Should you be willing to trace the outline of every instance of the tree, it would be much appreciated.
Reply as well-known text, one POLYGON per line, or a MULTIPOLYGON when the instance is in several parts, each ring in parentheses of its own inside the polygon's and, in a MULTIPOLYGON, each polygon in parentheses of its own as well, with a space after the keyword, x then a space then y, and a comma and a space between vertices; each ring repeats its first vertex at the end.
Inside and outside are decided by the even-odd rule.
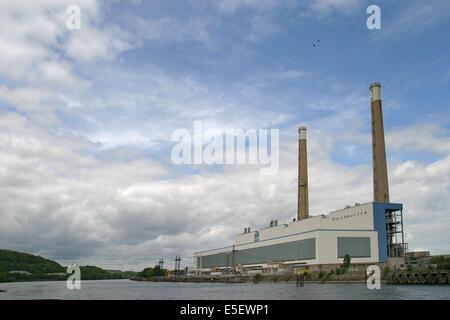
POLYGON ((140 275, 146 278, 150 278, 160 276, 165 276, 166 272, 166 270, 159 267, 161 266, 157 265, 153 268, 149 267, 150 268, 145 268, 140 275))
POLYGON ((344 261, 343 262, 342 267, 345 271, 349 268, 351 263, 351 259, 350 255, 346 254, 344 257, 344 261))
POLYGON ((384 268, 383 273, 384 271, 384 276, 387 277, 387 276, 391 271, 391 267, 390 269, 389 265, 386 265, 384 268))
POLYGON ((442 256, 438 256, 432 257, 429 263, 429 265, 436 266, 434 267, 438 270, 450 270, 450 257, 440 255, 442 256))

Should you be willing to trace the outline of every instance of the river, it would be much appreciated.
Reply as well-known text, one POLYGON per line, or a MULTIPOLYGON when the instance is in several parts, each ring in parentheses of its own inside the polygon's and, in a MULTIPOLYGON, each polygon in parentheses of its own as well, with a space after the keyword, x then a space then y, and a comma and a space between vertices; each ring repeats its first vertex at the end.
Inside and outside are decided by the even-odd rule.
POLYGON ((349 299, 353 300, 362 299, 425 299, 429 300, 440 299, 450 300, 450 285, 382 285, 381 290, 369 290, 363 283, 306 283, 304 287, 296 287, 295 283, 260 283, 256 284, 248 283, 233 284, 211 283, 181 283, 159 282, 138 282, 127 280, 113 280, 91 281, 82 281, 80 290, 67 290, 65 281, 53 282, 0 283, 0 289, 7 292, 0 292, 0 299, 87 299, 91 300, 104 299, 118 299, 122 300, 137 299, 178 299, 182 300, 187 299, 197 300, 210 299, 228 300, 235 299, 286 299, 290 300, 319 299, 349 299))

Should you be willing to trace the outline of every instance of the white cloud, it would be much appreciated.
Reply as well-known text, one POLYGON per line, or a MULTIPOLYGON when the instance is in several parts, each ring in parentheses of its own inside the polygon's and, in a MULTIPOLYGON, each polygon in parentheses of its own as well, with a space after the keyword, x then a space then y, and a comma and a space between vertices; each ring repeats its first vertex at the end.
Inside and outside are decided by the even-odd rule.
POLYGON ((78 61, 85 62, 89 60, 110 59, 129 47, 127 35, 115 25, 104 23, 99 4, 96 0, 86 0, 66 1, 48 0, 20 1, 1 1, 0 6, 0 72, 0 77, 7 80, 0 85, 0 102, 5 102, 19 112, 24 112, 36 122, 50 124, 59 121, 53 111, 67 107, 62 96, 73 100, 77 93, 85 92, 91 84, 79 71, 78 61), (67 29, 66 22, 67 16, 66 9, 69 4, 75 4, 80 6, 82 14, 82 29, 71 32, 67 29), (99 28, 94 22, 103 25, 99 28))
POLYGON ((15 89, 10 89, 4 86, 0 86, 0 100, 5 101, 14 106, 18 110, 27 112, 32 111, 40 110, 42 112, 42 108, 46 108, 46 103, 44 101, 47 97, 45 93, 39 90, 32 88, 26 88, 24 87, 15 89))
POLYGON ((60 51, 64 49, 69 56, 76 59, 85 60, 100 58, 107 58, 129 48, 125 34, 117 26, 108 25, 100 29, 92 22, 103 21, 98 2, 94 0, 60 1, 49 0, 35 1, 22 1, 5 1, 0 4, 0 42, 2 49, 0 53, 0 73, 17 79, 29 80, 29 72, 36 72, 36 67, 43 63, 56 63, 64 58, 60 51), (67 15, 66 10, 69 4, 79 5, 82 13, 82 29, 69 31, 66 26, 67 15))
POLYGON ((49 91, 28 86, 15 88, 9 88, 0 84, 0 103, 5 102, 15 110, 23 114, 27 114, 29 117, 42 124, 48 124, 57 122, 57 118, 54 113, 54 111, 61 102, 61 100, 49 91))
POLYGON ((389 133, 387 137, 389 140, 389 148, 393 150, 406 152, 417 151, 422 151, 431 152, 439 154, 446 154, 450 153, 450 141, 448 138, 449 131, 434 124, 418 124, 412 126, 401 128, 397 128, 389 133))
POLYGON ((151 19, 133 16, 134 17, 129 17, 129 24, 131 28, 135 30, 136 38, 140 40, 167 42, 195 41, 206 42, 209 40, 209 29, 217 23, 215 19, 204 17, 197 17, 189 19, 181 19, 169 16, 151 19))
POLYGON ((215 2, 215 3, 219 10, 228 13, 233 13, 240 9, 247 9, 245 8, 261 11, 271 9, 275 7, 284 5, 288 3, 292 3, 292 1, 288 1, 266 0, 223 0, 215 2))
POLYGON ((123 31, 116 27, 112 27, 106 31, 101 30, 94 26, 84 26, 80 29, 72 32, 65 46, 65 50, 70 57, 83 62, 100 59, 110 59, 115 58, 117 54, 132 47, 130 36, 123 31))
POLYGON ((291 70, 280 70, 262 73, 250 75, 246 77, 246 81, 253 87, 263 87, 272 85, 274 81, 292 81, 301 79, 312 76, 314 74, 311 72, 294 69, 291 70))
POLYGON ((260 15, 250 18, 250 30, 245 40, 254 43, 260 42, 271 36, 275 34, 279 31, 277 25, 271 21, 270 16, 265 16, 260 15))
POLYGON ((395 36, 408 37, 415 36, 422 33, 426 30, 447 21, 450 15, 450 4, 448 1, 434 0, 425 2, 421 1, 411 1, 403 3, 404 5, 403 10, 399 10, 391 19, 391 20, 384 24, 382 36, 395 36))
POLYGON ((60 87, 70 88, 75 91, 78 91, 82 88, 87 86, 87 81, 78 77, 74 74, 70 65, 66 63, 62 62, 52 61, 47 62, 43 62, 39 65, 38 69, 39 69, 36 75, 36 81, 39 76, 41 81, 47 81, 49 85, 53 88, 60 87))
POLYGON ((314 10, 322 13, 326 13, 334 10, 343 11, 352 11, 356 9, 356 8, 360 8, 365 1, 363 0, 311 0, 311 6, 314 10))
POLYGON ((308 7, 317 13, 323 14, 327 14, 334 11, 351 12, 358 8, 361 8, 363 4, 367 2, 366 0, 312 0, 302 1, 284 0, 280 1, 274 0, 223 0, 216 2, 216 6, 221 11, 228 14, 233 14, 240 10, 249 9, 258 12, 268 12, 282 7, 295 8, 302 6, 306 6, 308 7))

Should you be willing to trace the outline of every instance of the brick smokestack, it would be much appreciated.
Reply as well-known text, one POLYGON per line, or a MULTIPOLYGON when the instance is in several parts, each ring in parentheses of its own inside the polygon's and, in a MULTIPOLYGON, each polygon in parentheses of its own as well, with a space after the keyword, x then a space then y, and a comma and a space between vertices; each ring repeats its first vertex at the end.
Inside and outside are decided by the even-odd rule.
POLYGON ((299 150, 298 173, 298 213, 297 211, 298 220, 306 219, 309 215, 308 196, 308 181, 307 158, 307 152, 306 127, 299 127, 299 150))
POLYGON ((389 191, 385 141, 383 119, 382 111, 381 94, 380 90, 381 86, 379 83, 372 83, 370 89, 372 94, 371 101, 372 141, 373 165, 373 183, 374 201, 378 202, 389 203, 389 191))

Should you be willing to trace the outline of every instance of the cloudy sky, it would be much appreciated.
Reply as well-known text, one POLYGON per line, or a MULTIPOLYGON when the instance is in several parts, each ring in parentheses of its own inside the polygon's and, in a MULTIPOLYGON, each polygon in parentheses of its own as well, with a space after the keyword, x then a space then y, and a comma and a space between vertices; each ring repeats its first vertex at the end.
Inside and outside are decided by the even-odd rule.
POLYGON ((162 256, 169 262, 177 253, 183 257, 182 265, 191 265, 193 252, 228 245, 244 227, 261 228, 272 219, 289 222, 296 214, 297 126, 308 125, 310 208, 312 214, 322 214, 355 202, 371 202, 372 192, 369 84, 375 80, 382 83, 391 201, 403 203, 406 234, 410 249, 426 249, 435 254, 450 252, 450 49, 448 34, 450 23, 450 3, 446 1, 305 0, 301 1, 249 0, 193 1, 0 0, 0 247, 38 254, 66 263, 89 263, 111 268, 136 270, 155 263, 162 256), (171 133, 178 128, 192 129, 198 119, 210 128, 280 128, 280 169, 277 175, 262 176, 258 166, 204 166, 174 165, 171 161, 171 133), (367 5, 380 4, 382 15, 382 30, 367 30, 367 5), (81 10, 81 30, 68 30, 66 10, 69 4, 77 4, 81 10))

